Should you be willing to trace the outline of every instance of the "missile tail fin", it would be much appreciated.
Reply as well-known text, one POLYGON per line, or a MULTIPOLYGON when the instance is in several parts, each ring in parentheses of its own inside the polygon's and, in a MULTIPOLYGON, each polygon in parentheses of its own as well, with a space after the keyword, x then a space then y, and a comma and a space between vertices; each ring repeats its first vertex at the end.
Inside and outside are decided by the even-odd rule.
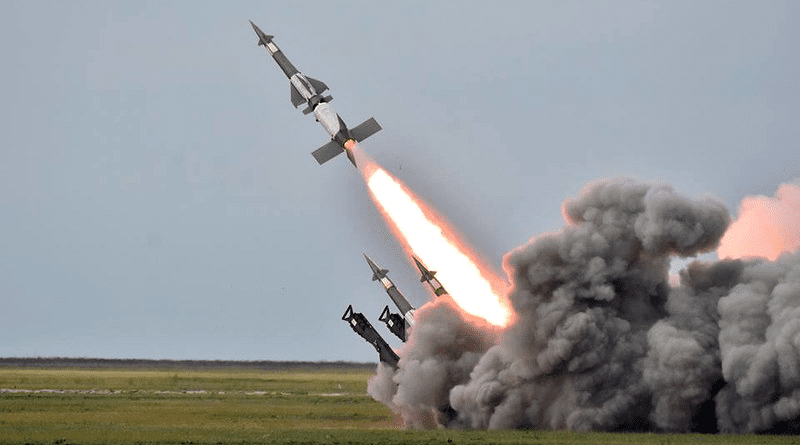
POLYGON ((328 90, 328 86, 323 82, 313 78, 306 76, 306 78, 316 92, 316 94, 320 94, 325 91, 328 90))
POLYGON ((305 103, 306 101, 299 92, 294 85, 295 84, 290 83, 290 99, 292 103, 295 108, 305 103))
POLYGON ((356 141, 360 142, 381 130, 382 128, 377 122, 374 118, 370 118, 357 126, 350 130, 351 135, 356 141))
POLYGON ((312 155, 317 161, 320 165, 323 164, 344 151, 338 143, 334 141, 330 141, 318 149, 313 152, 312 151, 312 155))

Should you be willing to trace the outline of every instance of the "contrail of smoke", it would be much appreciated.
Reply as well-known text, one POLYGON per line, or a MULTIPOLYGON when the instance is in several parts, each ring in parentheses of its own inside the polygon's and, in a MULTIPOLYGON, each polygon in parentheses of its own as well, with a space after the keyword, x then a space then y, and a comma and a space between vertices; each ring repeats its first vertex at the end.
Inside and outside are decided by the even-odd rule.
POLYGON ((564 428, 580 430, 749 431, 787 431, 800 414, 800 254, 786 255, 777 262, 729 260, 712 263, 694 262, 680 273, 680 287, 668 285, 669 257, 694 255, 715 249, 730 223, 729 213, 722 204, 710 198, 688 199, 665 185, 642 183, 627 178, 597 182, 563 205, 567 225, 558 233, 538 237, 507 255, 504 261, 513 286, 509 297, 518 319, 501 334, 485 331, 466 322, 446 299, 419 308, 415 329, 401 353, 397 371, 383 366, 369 384, 370 395, 387 404, 414 427, 443 426, 481 428, 564 428))

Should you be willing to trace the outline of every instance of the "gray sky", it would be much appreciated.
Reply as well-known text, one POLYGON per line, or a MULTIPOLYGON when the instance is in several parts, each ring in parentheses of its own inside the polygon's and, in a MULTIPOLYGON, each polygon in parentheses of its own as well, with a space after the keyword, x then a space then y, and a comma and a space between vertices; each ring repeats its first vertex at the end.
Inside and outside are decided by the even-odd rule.
POLYGON ((390 343, 398 345, 376 318, 388 299, 371 277, 361 251, 383 266, 414 305, 429 298, 368 197, 361 178, 343 156, 320 168, 309 153, 327 141, 322 128, 290 105, 288 81, 256 39, 248 18, 267 31, 300 71, 329 84, 335 108, 351 126, 373 115, 385 128, 361 146, 449 219, 486 260, 499 269, 503 254, 537 234, 561 226, 560 202, 596 179, 620 174, 667 182, 688 195, 716 195, 733 211, 746 194, 772 194, 779 184, 800 177, 800 93, 800 2, 611 2, 213 2, 177 1, 163 2, 3 1, 0 13, 0 356, 68 356, 194 359, 277 359, 377 361, 376 353, 339 319, 349 303, 367 316, 390 343))

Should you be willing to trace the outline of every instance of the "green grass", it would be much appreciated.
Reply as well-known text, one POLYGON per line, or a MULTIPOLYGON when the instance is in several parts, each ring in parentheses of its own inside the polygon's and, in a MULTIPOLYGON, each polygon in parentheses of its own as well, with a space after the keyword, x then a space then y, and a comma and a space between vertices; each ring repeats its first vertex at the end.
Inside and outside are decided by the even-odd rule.
POLYGON ((38 369, 0 368, 0 388, 23 389, 37 390, 45 388, 79 390, 103 389, 110 390, 135 391, 250 391, 284 392, 295 394, 345 392, 363 394, 366 390, 366 381, 374 372, 361 370, 332 370, 260 371, 244 369, 197 371, 174 370, 60 369, 38 369))
POLYGON ((404 431, 388 409, 366 395, 366 381, 373 372, 360 370, 328 371, 297 370, 293 371, 214 370, 209 371, 89 369, 24 369, 0 368, 0 388, 22 390, 14 393, 0 393, 0 443, 38 443, 55 444, 78 443, 247 443, 410 444, 433 443, 480 444, 571 444, 576 443, 619 444, 673 444, 696 443, 719 444, 800 443, 795 437, 751 436, 581 433, 557 431, 404 431), (39 392, 42 388, 69 392, 39 392))

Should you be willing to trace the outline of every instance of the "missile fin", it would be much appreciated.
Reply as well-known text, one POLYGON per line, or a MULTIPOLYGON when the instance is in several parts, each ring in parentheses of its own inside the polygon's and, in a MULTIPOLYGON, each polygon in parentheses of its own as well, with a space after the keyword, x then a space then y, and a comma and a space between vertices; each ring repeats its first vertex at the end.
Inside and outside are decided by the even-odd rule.
POLYGON ((306 101, 299 92, 294 85, 295 84, 290 83, 290 99, 294 107, 296 108, 306 102, 306 101))
POLYGON ((357 126, 350 130, 350 133, 356 141, 360 142, 381 130, 382 128, 377 122, 374 118, 370 118, 357 126))
POLYGON ((306 76, 306 78, 311 85, 313 87, 317 94, 320 94, 325 91, 328 90, 328 86, 323 82, 313 78, 306 76))
POLYGON ((388 272, 389 271, 385 269, 381 269, 380 271, 374 273, 372 279, 372 281, 376 281, 384 277, 385 277, 388 272))
POLYGON ((328 161, 334 157, 338 155, 344 151, 338 143, 334 141, 330 141, 318 149, 311 153, 320 165, 328 161))

